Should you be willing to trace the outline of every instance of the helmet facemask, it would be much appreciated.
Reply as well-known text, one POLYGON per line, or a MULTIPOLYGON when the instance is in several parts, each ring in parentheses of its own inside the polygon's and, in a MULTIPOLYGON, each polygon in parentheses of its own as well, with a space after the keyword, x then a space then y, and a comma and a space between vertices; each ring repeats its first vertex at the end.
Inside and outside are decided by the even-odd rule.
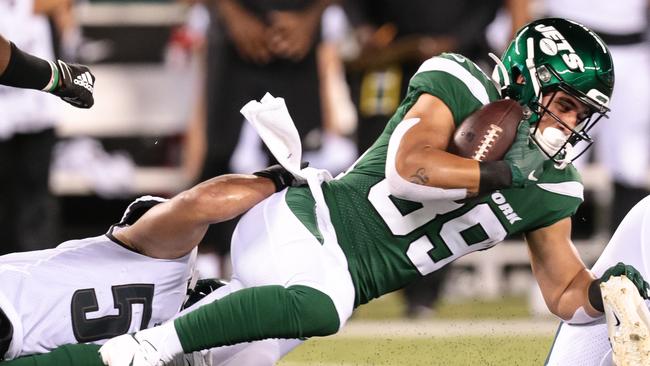
POLYGON ((593 143, 593 140, 589 133, 590 131, 601 118, 608 117, 605 112, 595 111, 590 108, 588 114, 580 118, 577 122, 575 128, 571 126, 550 110, 550 106, 556 98, 559 89, 570 95, 565 88, 560 87, 558 90, 550 91, 551 96, 545 104, 535 102, 538 121, 531 130, 531 139, 547 157, 556 163, 565 166, 569 163, 576 160, 586 152, 593 143), (540 121, 547 115, 570 132, 569 135, 565 135, 561 130, 549 125, 543 132, 539 129, 540 121))
MULTIPOLYGON (((578 90, 573 89, 569 84, 562 82, 555 86, 542 89, 539 96, 530 103, 529 119, 535 121, 531 130, 531 139, 549 159, 562 166, 574 161, 584 154, 591 146, 593 142, 589 132, 603 117, 608 118, 607 113, 609 109, 578 90), (587 109, 587 113, 579 117, 574 128, 549 109, 557 95, 559 90, 575 99, 577 103, 584 105, 587 109), (546 114, 571 133, 567 135, 556 127, 549 126, 542 132, 539 126, 546 114), (542 103, 543 96, 551 94, 546 103, 542 103)), ((539 66, 535 76, 541 79, 540 85, 551 78, 545 74, 555 72, 544 66, 539 66)))

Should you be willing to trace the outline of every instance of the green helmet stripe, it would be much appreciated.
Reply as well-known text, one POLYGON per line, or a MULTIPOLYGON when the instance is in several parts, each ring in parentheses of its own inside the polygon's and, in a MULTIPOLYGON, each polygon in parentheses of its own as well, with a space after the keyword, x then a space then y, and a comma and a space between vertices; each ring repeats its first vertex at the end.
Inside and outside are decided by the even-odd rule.
POLYGON ((488 91, 482 83, 466 69, 459 64, 451 60, 439 57, 435 57, 428 60, 423 63, 414 76, 423 72, 434 71, 438 71, 446 73, 455 77, 463 83, 469 90, 474 97, 484 105, 490 102, 488 91))

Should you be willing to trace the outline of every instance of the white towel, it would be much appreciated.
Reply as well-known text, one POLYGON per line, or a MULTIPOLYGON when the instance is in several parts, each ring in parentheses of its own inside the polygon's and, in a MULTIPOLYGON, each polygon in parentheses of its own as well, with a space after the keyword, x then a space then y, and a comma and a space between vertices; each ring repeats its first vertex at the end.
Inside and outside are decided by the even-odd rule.
POLYGON ((302 149, 299 134, 289 113, 283 98, 277 98, 268 93, 266 93, 260 102, 253 100, 247 103, 240 111, 244 116, 253 126, 273 155, 279 163, 296 177, 304 178, 300 171, 300 167, 302 155, 302 149))
POLYGON ((309 167, 301 170, 302 149, 299 135, 282 97, 274 97, 267 92, 260 102, 253 100, 247 103, 240 111, 256 130, 266 145, 279 163, 296 177, 307 182, 315 200, 318 224, 321 229, 328 227, 330 221, 329 214, 320 185, 324 182, 331 180, 333 175, 327 170, 309 167))

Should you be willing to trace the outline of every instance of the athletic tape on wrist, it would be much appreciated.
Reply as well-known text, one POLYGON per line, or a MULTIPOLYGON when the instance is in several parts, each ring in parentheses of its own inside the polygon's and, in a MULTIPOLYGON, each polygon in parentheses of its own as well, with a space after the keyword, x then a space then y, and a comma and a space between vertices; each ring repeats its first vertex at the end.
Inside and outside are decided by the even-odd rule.
POLYGON ((52 72, 52 74, 48 83, 42 90, 50 93, 54 91, 58 86, 60 77, 59 75, 59 71, 56 65, 51 61, 47 61, 49 64, 51 68, 52 72))
POLYGON ((492 162, 479 162, 480 174, 479 189, 479 193, 489 192, 508 187, 512 184, 512 177, 510 169, 505 161, 494 161, 492 162))

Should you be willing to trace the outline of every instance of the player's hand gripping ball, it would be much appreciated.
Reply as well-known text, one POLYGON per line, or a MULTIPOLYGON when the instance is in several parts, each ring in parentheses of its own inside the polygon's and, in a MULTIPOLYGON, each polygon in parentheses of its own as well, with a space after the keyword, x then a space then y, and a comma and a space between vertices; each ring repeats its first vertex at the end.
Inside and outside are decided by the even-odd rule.
POLYGON ((479 161, 493 161, 502 160, 504 156, 514 141, 519 123, 523 118, 523 109, 516 101, 509 99, 504 99, 487 104, 466 118, 456 130, 449 147, 448 151, 462 157, 469 158, 479 161))

